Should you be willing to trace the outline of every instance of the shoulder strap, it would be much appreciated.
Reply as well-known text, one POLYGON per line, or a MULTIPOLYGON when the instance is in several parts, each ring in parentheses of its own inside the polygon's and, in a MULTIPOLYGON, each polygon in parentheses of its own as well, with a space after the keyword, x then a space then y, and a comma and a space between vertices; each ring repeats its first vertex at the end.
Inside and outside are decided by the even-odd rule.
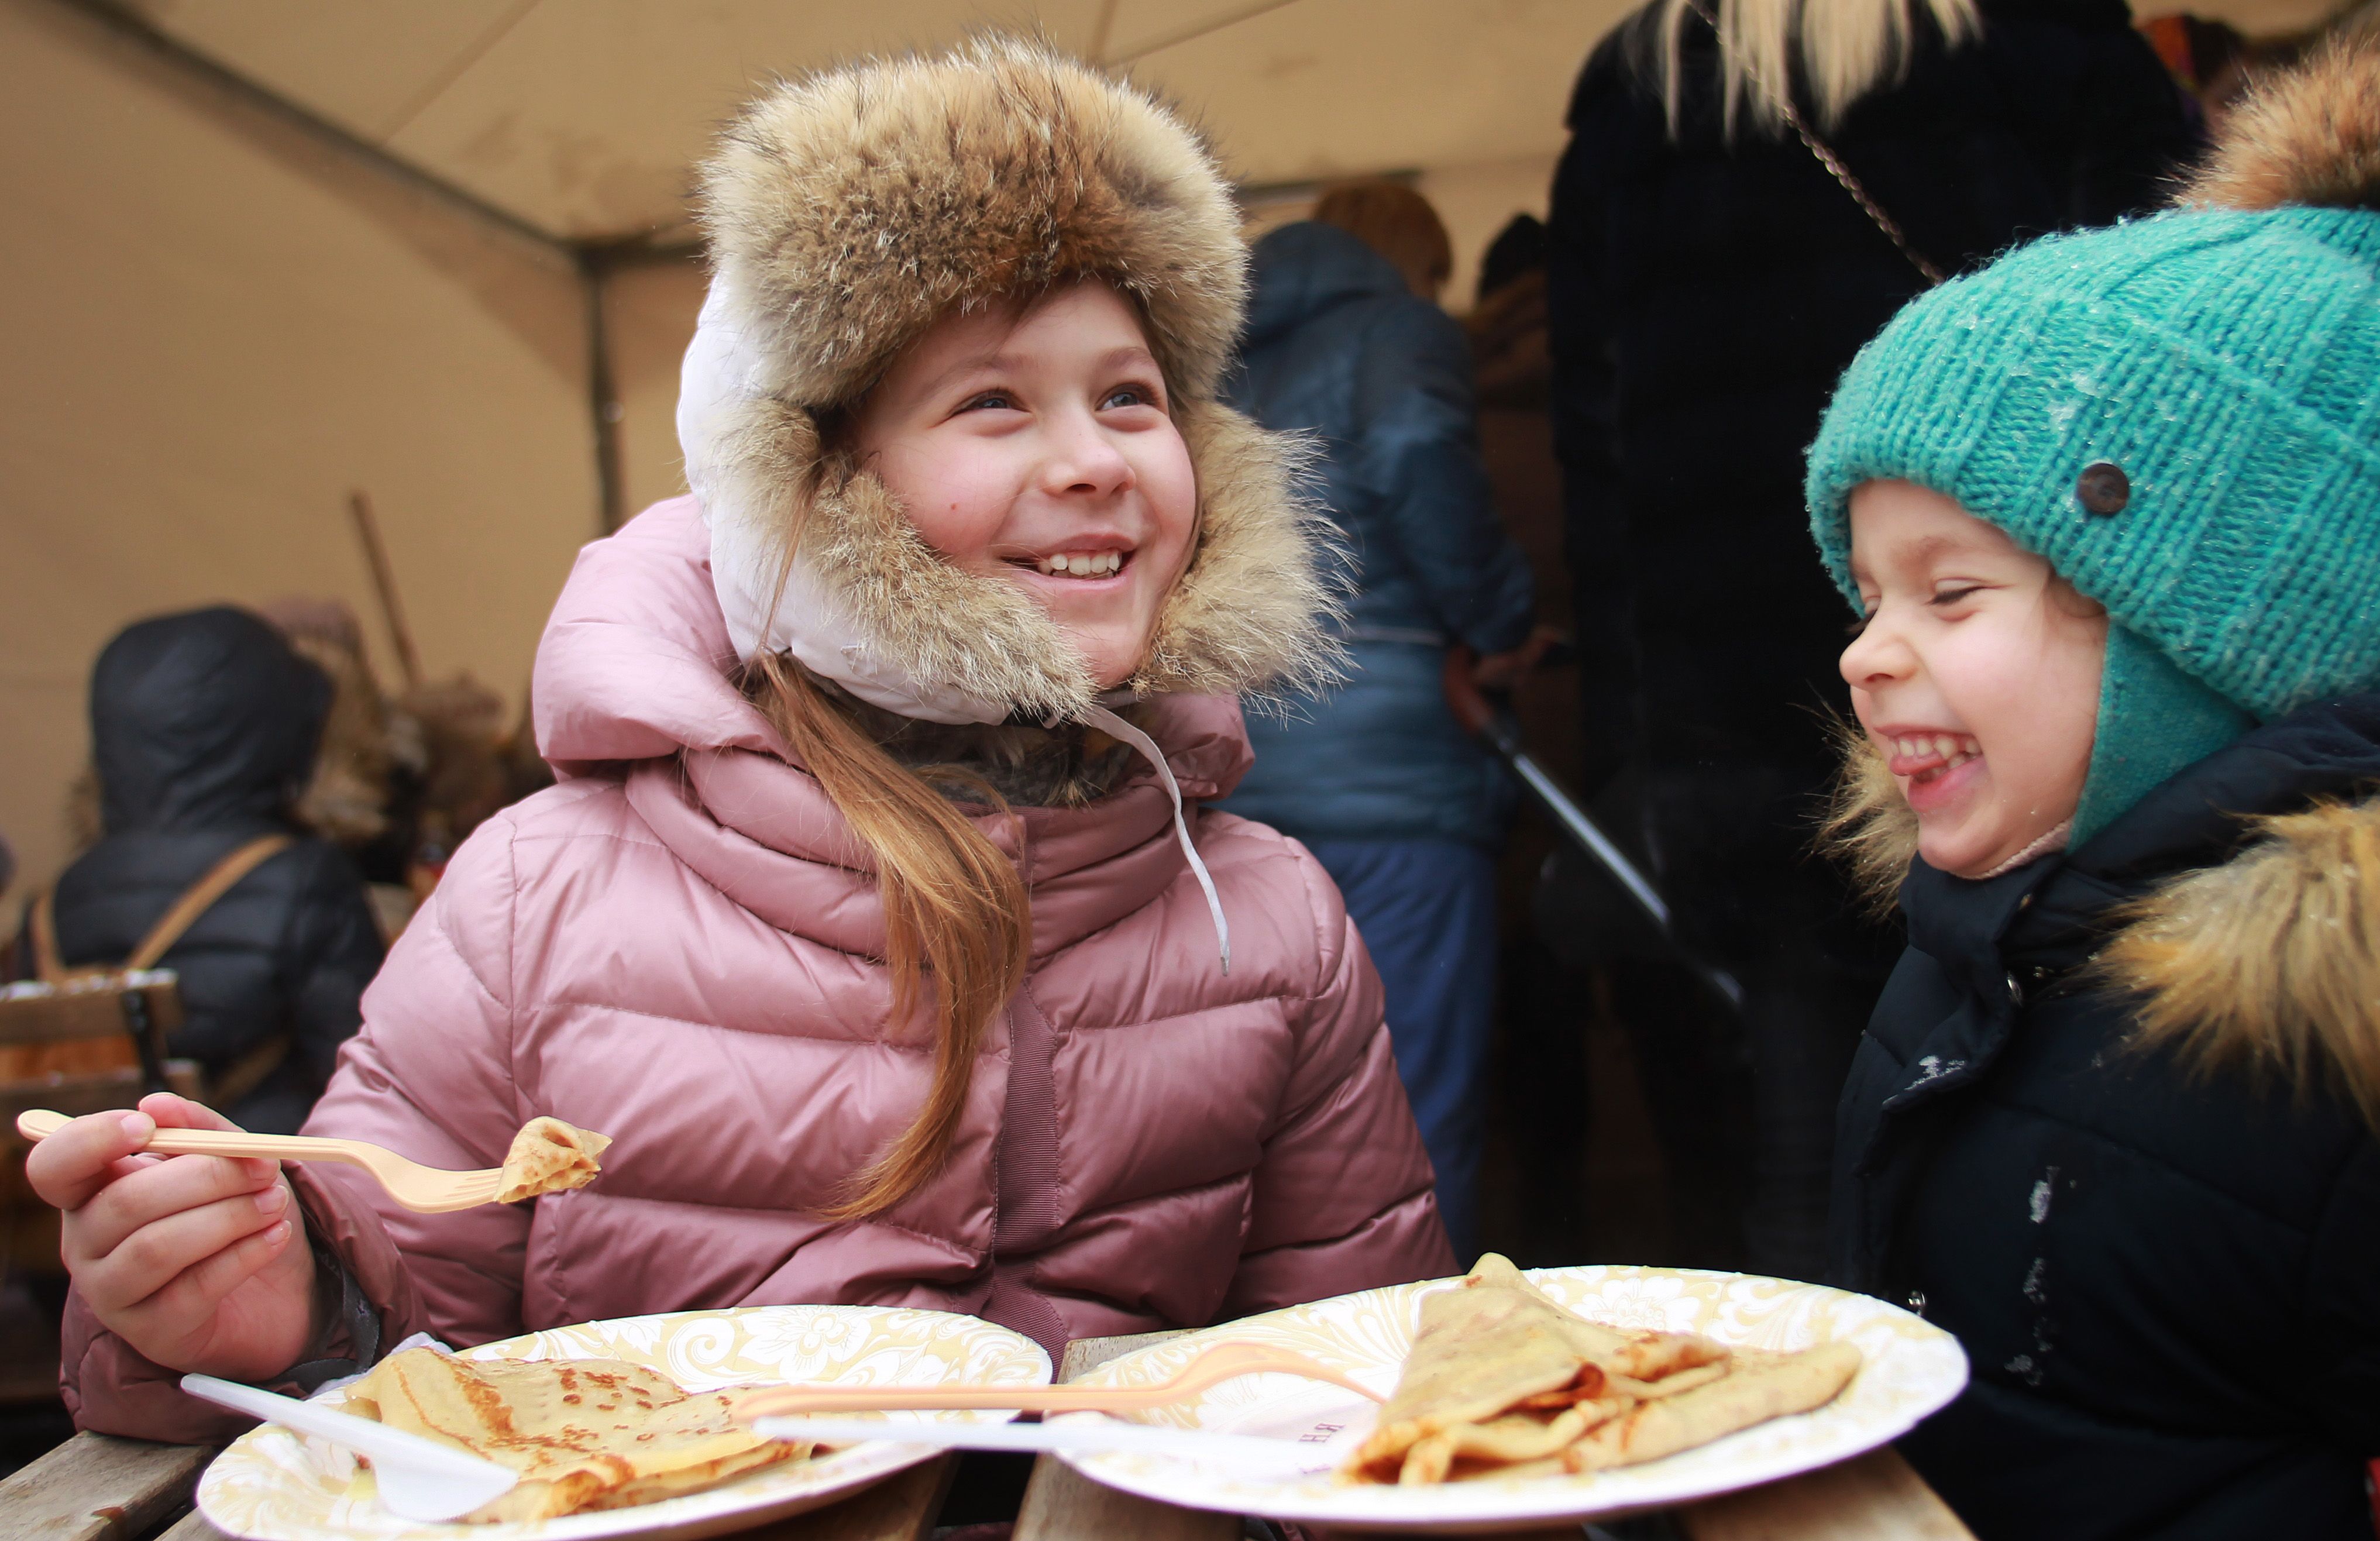
POLYGON ((182 894, 152 928, 121 966, 128 971, 150 969, 211 906, 254 868, 294 843, 293 835, 273 833, 250 842, 229 854, 182 894))
MULTIPOLYGON (((1821 166, 1854 201, 1876 229, 1884 236, 1931 286, 1944 284, 1948 274, 1914 248, 1897 221, 1876 201, 1864 186, 1831 149, 1811 130, 1792 97, 1790 88, 1776 93, 1784 120, 1821 166)), ((1718 21, 1705 0, 1686 0, 1691 9, 1715 35, 1723 38, 1718 21)))

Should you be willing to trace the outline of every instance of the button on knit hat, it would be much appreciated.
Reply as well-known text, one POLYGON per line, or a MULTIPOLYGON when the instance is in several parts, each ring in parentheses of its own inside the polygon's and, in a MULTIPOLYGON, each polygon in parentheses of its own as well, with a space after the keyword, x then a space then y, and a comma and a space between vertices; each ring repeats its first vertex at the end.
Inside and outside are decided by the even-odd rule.
POLYGON ((2173 211, 2111 228, 2042 239, 1912 301, 1858 357, 1844 377, 1809 454, 1806 490, 1814 533, 1829 573, 1854 606, 1847 499, 1863 481, 1898 478, 1943 492, 2044 558, 2111 616, 2097 734, 2073 840, 2086 839, 2172 774, 2265 721, 2319 698, 2380 687, 2380 46, 2337 44, 2242 107, 2173 211))

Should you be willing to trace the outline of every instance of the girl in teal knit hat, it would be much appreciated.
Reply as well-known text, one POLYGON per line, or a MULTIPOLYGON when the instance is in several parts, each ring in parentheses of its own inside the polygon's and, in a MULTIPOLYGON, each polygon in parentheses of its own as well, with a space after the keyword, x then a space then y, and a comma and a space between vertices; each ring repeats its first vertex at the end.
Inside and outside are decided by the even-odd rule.
POLYGON ((1841 1104, 1830 1261, 1838 1282, 1905 1301, 1961 1338, 1973 1371, 1965 1395, 1904 1439, 1902 1449, 1981 1537, 2373 1536, 2365 1466, 2380 1450, 2380 51, 2338 46, 2244 109, 2173 212, 2024 248, 1909 305, 1848 370, 1810 455, 1808 493, 1819 552, 1862 620, 1842 663, 1859 725, 1837 842, 1898 898, 1911 942, 1864 1037, 1841 1104))

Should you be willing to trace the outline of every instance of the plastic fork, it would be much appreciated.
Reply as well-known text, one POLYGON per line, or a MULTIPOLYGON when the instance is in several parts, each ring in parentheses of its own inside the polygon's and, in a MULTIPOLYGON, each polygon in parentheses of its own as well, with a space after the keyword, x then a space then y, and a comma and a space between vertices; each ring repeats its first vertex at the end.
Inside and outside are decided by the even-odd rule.
POLYGON ((455 1520, 514 1488, 520 1475, 511 1469, 376 1421, 208 1376, 186 1375, 179 1383, 187 1393, 356 1450, 370 1461, 382 1506, 401 1518, 424 1521, 455 1520))
MULTIPOLYGON (((371 1174, 401 1207, 419 1212, 436 1213, 465 1209, 493 1202, 501 1186, 502 1168, 455 1171, 421 1165, 376 1145, 356 1140, 159 1127, 143 1147, 146 1152, 165 1155, 195 1154, 232 1158, 336 1162, 360 1167, 371 1174)), ((19 1115, 16 1128, 28 1140, 38 1141, 62 1129, 70 1122, 65 1115, 46 1110, 31 1110, 19 1115)))
POLYGON ((1083 1411, 1128 1412, 1164 1406, 1237 1376, 1269 1373, 1288 1374, 1329 1383, 1378 1403, 1383 1396, 1306 1355, 1254 1342, 1227 1340, 1202 1352, 1168 1380, 1142 1387, 1062 1385, 1036 1387, 973 1384, 903 1387, 898 1386, 796 1385, 754 1392, 739 1400, 734 1413, 744 1421, 791 1414, 916 1410, 1014 1410, 1043 1413, 1083 1411))

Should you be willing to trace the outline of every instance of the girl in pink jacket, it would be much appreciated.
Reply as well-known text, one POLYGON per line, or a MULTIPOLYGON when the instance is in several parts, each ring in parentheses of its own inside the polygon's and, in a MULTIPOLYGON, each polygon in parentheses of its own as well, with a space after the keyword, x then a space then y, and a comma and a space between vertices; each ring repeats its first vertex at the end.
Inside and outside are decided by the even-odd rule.
POLYGON ((1250 758, 1236 696, 1317 686, 1333 667, 1316 538, 1291 485, 1295 451, 1215 401, 1241 316, 1245 259, 1229 193, 1197 139, 1142 94, 1033 45, 990 41, 947 58, 870 63, 776 89, 735 121, 703 170, 702 206, 715 268, 678 407, 692 496, 662 504, 582 553, 542 639, 535 676, 540 747, 564 779, 475 833, 392 954, 308 1132, 368 1139, 441 1168, 492 1167, 527 1118, 548 1113, 615 1137, 594 1187, 519 1206, 412 1215, 353 1169, 133 1155, 154 1124, 223 1125, 208 1110, 167 1097, 79 1122, 36 1148, 32 1180, 64 1211, 74 1276, 63 1381, 81 1426, 152 1438, 220 1438, 225 1423, 172 1387, 180 1370, 301 1386, 423 1329, 459 1345, 586 1319, 746 1303, 895 1303, 984 1315, 1043 1342, 1195 1323, 1453 1268, 1390 1054, 1377 979, 1329 878, 1293 841, 1195 805, 1229 792, 1250 758))

